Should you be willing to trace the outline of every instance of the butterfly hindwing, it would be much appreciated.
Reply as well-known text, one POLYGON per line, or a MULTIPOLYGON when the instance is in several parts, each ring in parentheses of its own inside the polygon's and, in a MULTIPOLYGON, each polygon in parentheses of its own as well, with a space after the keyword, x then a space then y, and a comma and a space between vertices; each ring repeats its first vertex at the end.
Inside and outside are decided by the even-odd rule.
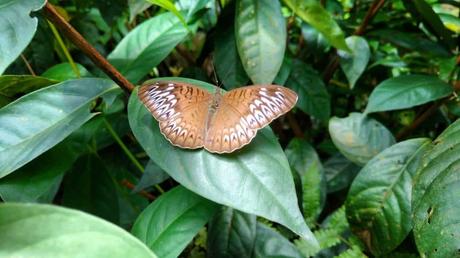
POLYGON ((139 88, 138 96, 159 123, 161 131, 164 135, 172 144, 180 147, 193 149, 203 147, 205 136, 205 130, 204 126, 206 122, 209 106, 212 96, 209 92, 200 88, 186 83, 170 82, 158 82, 143 86, 139 88))

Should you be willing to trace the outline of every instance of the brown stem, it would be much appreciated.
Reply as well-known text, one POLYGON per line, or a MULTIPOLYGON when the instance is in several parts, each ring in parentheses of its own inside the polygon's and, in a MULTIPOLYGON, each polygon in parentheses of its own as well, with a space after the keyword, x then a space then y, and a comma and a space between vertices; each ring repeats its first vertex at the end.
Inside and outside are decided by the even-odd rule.
POLYGON ((31 74, 31 75, 36 76, 36 74, 33 69, 32 67, 26 58, 22 53, 21 55, 20 55, 26 66, 28 70, 31 74))
POLYGON ((430 107, 414 120, 411 124, 400 131, 396 136, 396 138, 398 141, 404 138, 409 135, 416 129, 432 115, 436 112, 439 107, 445 102, 443 101, 439 101, 435 103, 430 107))
POLYGON ((122 88, 130 93, 134 89, 134 85, 129 82, 118 70, 114 67, 92 46, 84 39, 82 35, 77 32, 56 10, 53 5, 47 2, 43 9, 45 17, 49 20, 76 46, 87 56, 91 59, 96 66, 97 66, 122 88))
MULTIPOLYGON (((367 12, 364 18, 359 27, 355 30, 354 35, 363 35, 369 24, 383 5, 385 2, 385 0, 374 0, 367 12)), ((335 53, 326 68, 323 74, 323 81, 327 84, 328 84, 337 69, 339 65, 339 59, 336 53, 335 53)))
MULTIPOLYGON (((131 190, 133 190, 135 187, 135 185, 126 179, 122 179, 124 180, 121 180, 121 184, 127 188, 131 190)), ((155 196, 154 196, 146 191, 142 190, 141 191, 137 193, 141 195, 144 197, 152 201, 155 200, 155 196)))

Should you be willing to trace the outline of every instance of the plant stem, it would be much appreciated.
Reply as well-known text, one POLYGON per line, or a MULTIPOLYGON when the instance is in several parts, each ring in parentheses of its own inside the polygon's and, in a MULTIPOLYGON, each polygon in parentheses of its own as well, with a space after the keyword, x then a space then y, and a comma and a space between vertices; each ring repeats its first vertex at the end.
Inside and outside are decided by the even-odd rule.
POLYGON ((54 25, 49 21, 48 22, 48 23, 52 32, 65 55, 72 68, 72 69, 77 77, 80 78, 81 76, 79 71, 73 59, 63 41, 59 33, 54 25))
POLYGON ((130 92, 134 89, 134 85, 131 83, 114 67, 91 45, 84 39, 82 35, 77 32, 56 10, 53 5, 47 2, 43 8, 44 14, 49 21, 53 23, 56 27, 60 29, 63 34, 76 46, 87 56, 105 73, 114 81, 121 87, 128 92, 130 92))
MULTIPOLYGON (((109 132, 118 144, 122 149, 123 151, 131 161, 138 169, 141 173, 144 173, 144 168, 134 156, 132 153, 122 141, 121 139, 110 124, 104 116, 103 120, 105 125, 109 132)), ((164 193, 164 190, 158 185, 154 185, 154 186, 160 193, 164 193)))
POLYGON ((25 64, 27 68, 31 74, 31 75, 36 76, 36 74, 28 61, 22 53, 21 55, 20 55, 25 64))

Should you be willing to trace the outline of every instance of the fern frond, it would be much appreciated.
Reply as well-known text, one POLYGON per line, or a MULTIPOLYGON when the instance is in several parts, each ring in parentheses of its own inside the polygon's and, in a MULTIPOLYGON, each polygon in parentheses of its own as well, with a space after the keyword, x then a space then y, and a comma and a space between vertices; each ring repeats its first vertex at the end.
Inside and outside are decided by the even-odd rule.
POLYGON ((323 249, 331 247, 336 245, 340 243, 341 241, 340 233, 338 232, 334 229, 321 229, 316 231, 315 230, 314 234, 320 245, 321 249, 323 249))
POLYGON ((362 253, 361 249, 357 246, 352 246, 351 248, 343 252, 337 256, 334 257, 337 258, 367 258, 367 256, 363 253, 362 253))

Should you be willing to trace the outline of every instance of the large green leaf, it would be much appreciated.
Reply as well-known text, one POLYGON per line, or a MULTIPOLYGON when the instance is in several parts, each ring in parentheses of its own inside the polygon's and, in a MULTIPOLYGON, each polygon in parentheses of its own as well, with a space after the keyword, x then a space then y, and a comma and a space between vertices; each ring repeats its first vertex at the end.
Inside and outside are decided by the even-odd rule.
POLYGON ((297 92, 299 98, 296 106, 305 112, 321 120, 327 120, 330 115, 330 96, 319 74, 313 68, 301 61, 296 59, 297 60, 293 60, 292 69, 291 73, 286 81, 285 85, 297 92))
POLYGON ((295 258, 305 258, 299 251, 289 240, 273 229, 259 222, 258 221, 257 226, 256 240, 254 247, 254 252, 252 257, 259 258, 272 257, 295 258))
POLYGON ((367 42, 363 37, 355 36, 351 36, 345 39, 348 46, 351 50, 351 55, 347 52, 339 50, 338 53, 340 57, 340 65, 348 80, 350 85, 350 88, 354 88, 356 82, 365 70, 367 65, 370 58, 370 50, 369 46, 367 42))
POLYGON ((49 79, 44 77, 28 75, 4 75, 0 77, 0 95, 2 95, 11 98, 15 97, 18 94, 22 94, 26 93, 54 84, 58 82, 57 80, 49 79))
POLYGON ((371 252, 375 255, 379 255, 388 253, 396 248, 406 237, 412 229, 411 210, 411 195, 413 178, 420 163, 421 158, 431 141, 426 138, 417 138, 398 143, 383 151, 368 162, 363 168, 353 182, 349 191, 346 203, 347 218, 353 230, 366 244, 371 252))
POLYGON ((234 29, 233 19, 234 13, 234 9, 228 6, 223 12, 218 24, 214 43, 215 47, 213 62, 215 67, 215 70, 219 78, 227 89, 232 89, 241 86, 246 85, 249 79, 244 69, 237 51, 234 29))
POLYGON ((239 55, 244 68, 254 84, 268 84, 272 83, 282 64, 286 45, 286 38, 287 34, 284 17, 282 15, 279 1, 267 0, 238 0, 236 6, 235 26, 236 42, 239 55))
POLYGON ((30 13, 41 8, 44 4, 46 0, 0 0, 0 30, 1 34, 0 41, 0 74, 2 74, 9 65, 20 55, 23 50, 29 43, 34 35, 37 28, 38 21, 36 17, 31 17, 30 13))
POLYGON ((90 112, 89 113, 92 102, 103 94, 111 90, 117 89, 117 87, 112 81, 101 79, 81 79, 77 80, 71 80, 39 90, 22 97, 6 106, 0 109, 0 177, 3 177, 33 159, 59 142, 93 116, 90 112))
POLYGON ((116 189, 114 183, 107 170, 102 163, 102 160, 97 156, 93 154, 88 154, 79 158, 70 172, 66 176, 63 184, 62 205, 68 207, 78 209, 87 212, 105 219, 114 223, 119 222, 119 209, 116 189))
POLYGON ((171 257, 177 257, 198 232, 214 214, 217 209, 217 205, 199 196, 180 186, 164 194, 147 207, 139 216, 132 229, 132 233, 153 250, 158 256, 166 258, 171 257))
POLYGON ((377 121, 360 113, 351 113, 347 118, 340 118, 334 117, 329 120, 329 132, 335 145, 344 156, 358 165, 363 165, 376 155, 394 143, 395 139, 389 130, 377 121))
POLYGON ((324 174, 324 170, 318 155, 313 147, 305 140, 297 139, 293 139, 286 148, 285 152, 290 165, 300 178, 302 189, 301 188, 302 196, 302 207, 304 216, 309 224, 309 225, 314 226, 316 221, 324 206, 326 198, 326 180, 324 174))
POLYGON ((320 2, 316 0, 283 0, 287 6, 293 10, 300 18, 311 25, 323 34, 326 39, 330 42, 330 44, 339 49, 346 51, 350 51, 346 43, 344 34, 329 12, 322 7, 320 2))
POLYGON ((458 257, 460 244, 460 225, 459 221, 460 207, 460 156, 458 155, 460 150, 460 120, 458 120, 450 126, 434 141, 432 149, 427 152, 423 159, 423 165, 419 167, 415 181, 413 192, 413 202, 414 234, 417 247, 422 256, 429 257, 458 257))
MULTIPOLYGON (((316 242, 304 221, 297 205, 297 200, 293 181, 287 160, 275 136, 269 128, 260 130, 252 143, 233 153, 220 155, 210 153, 204 150, 190 150, 182 149, 172 146, 160 132, 157 122, 138 99, 136 89, 131 96, 128 108, 129 121, 134 134, 152 160, 168 173, 177 181, 190 190, 218 203, 226 205, 242 211, 262 216, 282 224, 314 244, 316 242)), ((163 78, 163 79, 187 82, 210 90, 213 86, 203 82, 181 78, 163 78)))
POLYGON ((164 59, 175 47, 179 43, 186 37, 188 31, 176 16, 171 13, 165 13, 156 16, 144 22, 131 31, 116 47, 108 56, 109 61, 124 74, 127 79, 135 83, 141 79, 164 59))
POLYGON ((28 204, 0 204, 0 257, 74 257, 80 254, 89 258, 95 258, 156 257, 147 247, 134 237, 119 227, 100 219, 82 212, 50 205, 28 204))
POLYGON ((208 257, 251 257, 254 249, 256 234, 256 224, 257 226, 256 216, 238 211, 228 207, 222 206, 221 210, 216 214, 209 224, 207 240, 207 251, 208 257))
POLYGON ((72 165, 76 159, 76 155, 70 149, 70 145, 64 141, 41 155, 29 163, 19 169, 14 173, 0 179, 0 197, 7 202, 52 202, 60 184, 64 174, 72 165))
POLYGON ((424 75, 406 75, 385 80, 376 87, 370 95, 368 104, 365 111, 367 113, 401 109, 408 108, 426 103, 446 96, 452 93, 452 89, 450 85, 439 79, 437 77, 424 75))

